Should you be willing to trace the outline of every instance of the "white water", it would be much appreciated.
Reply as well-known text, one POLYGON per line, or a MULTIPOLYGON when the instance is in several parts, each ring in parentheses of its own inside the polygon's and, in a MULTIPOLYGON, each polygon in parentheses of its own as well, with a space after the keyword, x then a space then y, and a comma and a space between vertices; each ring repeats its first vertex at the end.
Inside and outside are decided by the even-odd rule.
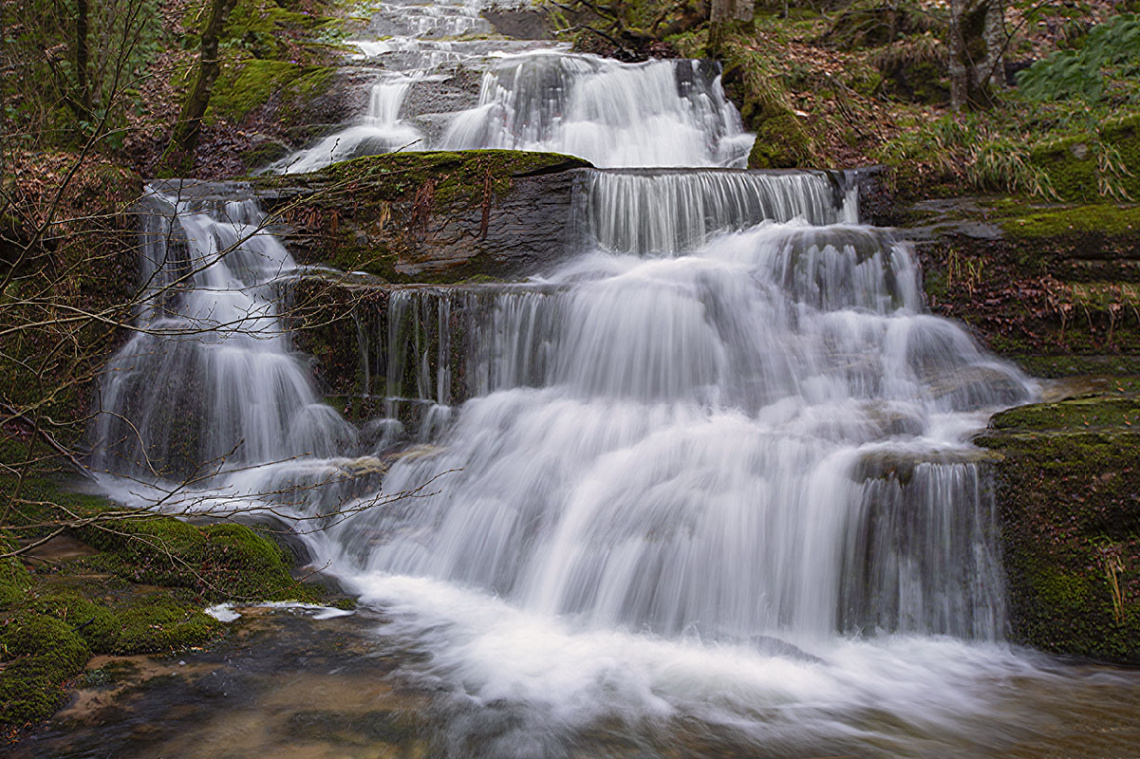
MULTIPOLYGON (((383 633, 430 655, 404 673, 438 692, 448 720, 441 751, 459 756, 568 756, 576 735, 604 723, 633 735, 713 734, 763 752, 850 751, 897 756, 974 755, 1032 727, 1033 717, 1017 709, 1017 689, 1063 687, 1064 678, 1002 644, 1004 604, 988 478, 966 438, 991 409, 1030 398, 1033 387, 1011 368, 980 352, 956 325, 923 314, 910 249, 879 230, 848 224, 769 223, 719 236, 695 252, 654 259, 596 250, 531 285, 458 291, 451 297, 410 290, 387 306, 437 323, 437 337, 453 324, 466 335, 471 401, 437 421, 434 446, 396 460, 382 482, 345 423, 331 412, 314 414, 315 395, 272 314, 277 282, 293 265, 268 234, 254 233, 221 263, 215 253, 255 229, 259 214, 250 204, 166 198, 149 224, 148 257, 174 268, 155 270, 154 296, 139 318, 156 333, 138 336, 110 368, 103 406, 132 421, 144 441, 119 446, 101 461, 133 479, 105 478, 106 487, 128 502, 178 508, 328 514, 335 506, 363 512, 306 524, 316 557, 391 619, 383 633), (203 418, 201 460, 234 447, 219 475, 183 491, 153 478, 129 454, 145 450, 158 471, 182 473, 175 431, 157 422, 186 375, 214 377, 177 409, 203 418), (168 215, 175 206, 189 244, 167 246, 168 215), (180 333, 219 322, 234 325, 215 340, 180 333), (203 270, 162 299, 163 284, 196 264, 203 270), (238 429, 224 415, 255 410, 238 429), (393 500, 385 495, 422 487, 417 498, 393 500), (213 363, 219 350, 237 370, 213 363)), ((447 403, 452 381, 429 362, 405 394, 447 403)), ((415 343, 427 356, 439 344, 415 343)))
POLYGON ((291 256, 274 236, 260 228, 263 217, 256 201, 189 197, 151 188, 142 210, 143 228, 140 267, 144 289, 136 320, 138 330, 107 367, 99 401, 105 412, 96 419, 94 468, 146 479, 198 478, 222 467, 239 467, 307 455, 330 456, 352 441, 356 432, 316 396, 306 366, 290 350, 290 343, 277 318, 278 282, 296 269, 291 256))
POLYGON ((625 64, 590 56, 536 53, 502 58, 484 76, 478 108, 456 115, 441 143, 443 149, 497 148, 555 152, 583 157, 599 167, 744 166, 753 139, 743 130, 738 113, 721 92, 719 76, 697 61, 653 61, 642 64, 625 64))
POLYGON ((398 117, 405 97, 416 78, 396 74, 373 85, 370 93, 368 110, 360 123, 321 139, 318 143, 307 149, 284 159, 272 168, 283 173, 303 173, 310 172, 331 164, 360 156, 386 153, 414 147, 423 140, 423 135, 413 126, 398 117))

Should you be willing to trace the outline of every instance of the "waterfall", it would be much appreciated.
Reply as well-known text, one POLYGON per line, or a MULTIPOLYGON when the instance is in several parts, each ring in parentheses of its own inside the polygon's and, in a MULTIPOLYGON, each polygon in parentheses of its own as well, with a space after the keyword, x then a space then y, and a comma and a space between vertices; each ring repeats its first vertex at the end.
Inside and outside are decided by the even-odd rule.
MULTIPOLYGON (((490 57, 464 52, 461 43, 414 37, 359 43, 362 58, 402 56, 404 73, 388 73, 373 87, 369 112, 362 120, 269 167, 273 171, 293 173, 311 171, 340 160, 399 149, 509 149, 556 152, 582 157, 601 167, 744 167, 753 136, 744 131, 739 114, 721 89, 719 67, 706 61, 673 60, 626 64, 593 56, 534 51, 490 57), (399 117, 401 103, 410 85, 449 78, 439 68, 456 61, 465 66, 486 67, 476 107, 439 114, 422 114, 428 121, 445 120, 447 129, 436 139, 399 117)), ((722 202, 735 203, 753 222, 764 218, 762 209, 722 188, 722 202)), ((710 177, 705 184, 719 184, 710 177)))
POLYGON ((565 757, 611 752, 685 754, 696 737, 739 755, 971 756, 946 749, 959 735, 1004 735, 1012 682, 1047 691, 1059 679, 1002 641, 1006 618, 990 463, 968 440, 993 410, 1033 399, 1035 383, 979 347, 961 325, 926 314, 915 249, 892 232, 859 224, 856 194, 842 173, 739 171, 749 142, 712 66, 688 60, 622 64, 590 56, 528 51, 489 56, 478 40, 448 37, 484 29, 475 4, 392 4, 381 9, 361 55, 384 58, 367 117, 277 168, 313 168, 349 155, 393 149, 405 140, 451 147, 508 147, 572 152, 607 168, 585 175, 571 213, 582 233, 552 270, 523 282, 393 287, 353 305, 361 394, 375 415, 351 425, 322 401, 281 320, 297 267, 242 187, 154 185, 141 213, 143 289, 132 338, 108 365, 91 434, 102 485, 119 499, 143 507, 294 516, 314 559, 374 610, 379 637, 403 652, 397 677, 423 687, 440 756, 565 757), (430 132, 406 112, 413 83, 448 76, 429 67, 457 60, 483 68, 478 106, 435 115, 447 127, 430 132))
POLYGON ((484 75, 478 108, 456 115, 441 144, 445 149, 496 148, 558 152, 582 157, 601 167, 640 166, 720 166, 743 167, 752 138, 744 132, 736 108, 723 97, 717 68, 697 61, 656 61, 632 65, 594 57, 533 53, 502 58, 484 75))
POLYGON ((847 192, 838 177, 820 172, 660 171, 593 171, 582 201, 589 235, 608 251, 637 253, 671 253, 691 251, 703 245, 712 234, 747 228, 766 220, 785 222, 800 218, 817 225, 858 221, 857 192, 847 192))
MULTIPOLYGON (((848 225, 818 227, 797 222, 766 225, 717 239, 697 255, 646 260, 601 253, 576 261, 538 285, 402 291, 391 298, 388 343, 412 354, 389 364, 388 386, 408 388, 400 375, 421 355, 444 356, 446 324, 469 341, 463 375, 469 398, 438 456, 395 465, 384 482, 388 492, 413 489, 444 471, 457 470, 447 489, 405 511, 365 513, 333 536, 365 571, 435 577, 485 589, 542 613, 579 616, 591 626, 649 629, 667 636, 696 631, 710 639, 741 640, 758 631, 792 637, 842 631, 905 631, 997 639, 1004 623, 991 503, 982 471, 956 439, 939 430, 952 417, 1025 400, 1031 391, 1017 371, 983 354, 958 326, 920 313, 922 301, 910 248, 879 229, 848 225), (407 333, 407 313, 419 311, 437 332, 434 347, 407 333), (868 462, 886 457, 902 463, 869 475, 868 462), (379 546, 370 536, 381 529, 392 537, 379 546)), ((444 402, 426 365, 417 371, 419 396, 444 402)))
POLYGON ((271 170, 287 173, 304 173, 313 171, 329 164, 365 155, 381 154, 413 146, 423 139, 418 129, 399 119, 401 106, 414 78, 398 75, 377 83, 371 88, 368 111, 360 123, 326 137, 310 148, 288 157, 271 167, 271 170))
POLYGON ((263 228, 264 216, 246 188, 237 187, 213 196, 176 185, 149 188, 140 212, 142 231, 140 266, 143 285, 132 337, 108 365, 100 391, 100 413, 96 419, 94 468, 149 479, 177 479, 201 476, 216 470, 309 456, 328 457, 350 444, 356 432, 316 396, 306 366, 293 351, 276 315, 280 282, 295 269, 295 263, 278 239, 263 228))

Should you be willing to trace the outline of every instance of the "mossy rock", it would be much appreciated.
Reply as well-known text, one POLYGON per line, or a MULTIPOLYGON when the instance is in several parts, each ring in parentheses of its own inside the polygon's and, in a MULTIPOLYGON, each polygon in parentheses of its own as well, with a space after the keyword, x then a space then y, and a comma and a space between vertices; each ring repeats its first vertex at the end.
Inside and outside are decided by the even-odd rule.
POLYGON ((311 600, 320 593, 296 582, 289 573, 285 555, 272 541, 258 535, 248 526, 233 524, 220 524, 202 527, 164 516, 141 514, 136 518, 115 521, 111 529, 87 527, 77 531, 81 539, 105 553, 90 560, 93 565, 135 582, 191 589, 210 599, 243 598, 265 598, 275 600, 311 600))
MULTIPOLYGON (((0 609, 10 607, 23 601, 27 591, 31 586, 31 581, 27 571, 17 558, 0 559, 0 609)), ((0 551, 6 551, 15 546, 15 542, 0 534, 0 551)))
POLYGON ((1140 200, 1140 113, 1105 122, 1098 132, 1074 135, 1040 146, 1032 151, 1031 163, 1045 171, 1055 192, 1063 199, 1072 201, 1095 202, 1103 199, 1102 187, 1103 179, 1109 179, 1121 191, 1134 200, 1140 200), (1123 174, 1100 175, 1098 152, 1111 151, 1122 165, 1123 174))
POLYGON ((51 653, 58 661, 61 672, 71 673, 80 670, 90 657, 90 652, 86 644, 69 624, 54 617, 31 611, 24 611, 5 623, 0 629, 0 644, 8 657, 36 656, 51 653))
POLYGON ((45 614, 51 615, 71 625, 94 654, 109 654, 120 650, 118 645, 122 622, 116 613, 109 608, 91 601, 74 592, 67 592, 56 594, 49 594, 38 598, 33 607, 45 614))
MULTIPOLYGON (((208 122, 222 118, 239 123, 255 109, 266 104, 275 94, 302 103, 318 96, 327 89, 335 72, 334 68, 321 66, 305 66, 285 61, 252 59, 225 69, 215 84, 206 117, 208 122)), ((282 108, 283 118, 287 120, 296 109, 282 108)))
POLYGON ((48 718, 66 701, 67 693, 62 683, 64 678, 57 677, 58 669, 49 656, 26 657, 9 663, 0 672, 0 725, 25 726, 48 718))
POLYGON ((213 637, 220 623, 191 604, 180 602, 166 594, 156 594, 137 601, 118 615, 122 627, 115 646, 115 653, 150 653, 166 651, 204 643, 213 637))
POLYGON ((279 203, 292 251, 304 263, 329 264, 344 272, 365 272, 390 282, 451 283, 482 275, 500 278, 531 274, 541 260, 562 255, 568 237, 573 170, 591 167, 587 161, 567 155, 500 150, 384 154, 340 162, 308 175, 258 176, 250 182, 271 207, 279 203))
POLYGON ((1140 433, 1140 398, 1135 397, 1107 398, 1100 396, 1087 396, 1054 403, 1035 404, 1013 408, 996 415, 991 419, 990 428, 996 430, 1041 431, 1061 431, 1065 430, 1083 432, 1091 428, 1113 428, 1124 429, 1135 426, 1140 433))
POLYGON ((66 623, 53 617, 25 610, 4 622, 0 629, 0 650, 5 661, 0 669, 0 723, 17 725, 40 720, 50 716, 66 696, 62 687, 64 681, 80 672, 90 657, 90 651, 81 637, 66 623))
POLYGON ((1076 234, 1107 235, 1131 235, 1140 233, 1140 206, 1102 203, 1090 205, 1059 207, 1046 209, 1022 207, 1019 213, 1014 209, 1006 209, 1002 212, 1009 215, 999 221, 1004 232, 1012 237, 1039 238, 1070 236, 1076 234))
POLYGON ((753 169, 775 169, 794 168, 801 165, 811 154, 811 140, 795 115, 789 111, 765 120, 757 126, 757 135, 748 159, 748 168, 753 169))
POLYGON ((1134 453, 1140 442, 1139 400, 1126 392, 1118 395, 1084 397, 1058 403, 1029 405, 1001 413, 991 421, 990 429, 975 442, 1002 456, 995 466, 1004 560, 1008 577, 1012 640, 1047 651, 1128 664, 1140 663, 1140 471, 1134 453))
MULTIPOLYGON (((98 497, 70 492, 54 472, 24 479, 22 493, 28 502, 11 511, 9 529, 0 530, 0 547, 7 551, 16 547, 15 532, 25 541, 48 535, 47 527, 31 527, 60 518, 61 512, 93 518, 113 512, 117 515, 104 530, 91 526, 76 530, 74 535, 101 552, 91 557, 81 554, 45 565, 33 560, 32 572, 17 557, 0 561, 0 710, 0 725, 24 726, 49 717, 64 699, 66 682, 80 672, 92 654, 132 654, 166 652, 204 643, 217 636, 224 626, 201 611, 204 601, 235 597, 280 600, 320 601, 324 589, 298 583, 289 575, 287 557, 274 542, 243 525, 220 523, 207 526, 191 525, 167 516, 142 513, 134 516, 98 497)), ((0 458, 14 454, 11 438, 0 438, 0 458)), ((0 488, 12 488, 11 478, 0 476, 0 488)))
POLYGON ((1032 164, 1042 169, 1048 174, 1052 188, 1062 199, 1090 202, 1099 198, 1097 187, 1097 163, 1095 139, 1090 136, 1072 136, 1034 149, 1031 155, 1032 164))

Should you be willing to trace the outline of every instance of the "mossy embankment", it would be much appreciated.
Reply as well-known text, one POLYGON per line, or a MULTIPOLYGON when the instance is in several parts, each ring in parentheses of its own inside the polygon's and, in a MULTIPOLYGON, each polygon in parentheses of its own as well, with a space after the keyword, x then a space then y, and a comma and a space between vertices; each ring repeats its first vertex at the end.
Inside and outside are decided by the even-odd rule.
POLYGON ((288 228, 285 240, 303 262, 329 264, 343 271, 362 271, 395 283, 451 283, 479 276, 510 278, 534 273, 564 255, 570 230, 571 195, 578 169, 590 167, 589 162, 565 155, 497 150, 395 154, 358 158, 306 175, 257 177, 251 183, 271 210, 279 211, 288 228))
POLYGON ((0 531, 0 554, 16 554, 0 559, 0 729, 15 731, 37 725, 66 701, 68 684, 81 673, 92 655, 169 652, 205 643, 223 633, 222 625, 202 612, 206 604, 226 600, 321 600, 323 590, 297 581, 290 573, 290 559, 269 536, 242 525, 228 523, 192 524, 170 517, 124 509, 99 497, 76 492, 69 473, 42 460, 45 451, 21 436, 4 436, 0 450, 4 463, 27 460, 26 446, 40 462, 23 469, 23 476, 2 475, 4 518, 0 531))
MULTIPOLYGON (((363 106, 362 73, 343 67, 344 37, 359 21, 347 16, 345 10, 334 3, 317 0, 236 0, 220 39, 220 73, 214 84, 203 124, 203 133, 194 157, 192 176, 203 178, 220 178, 241 175, 286 155, 355 115, 363 106)), ((187 3, 184 16, 168 23, 185 50, 172 52, 182 62, 177 74, 160 88, 164 94, 172 89, 180 103, 195 76, 194 63, 205 13, 201 3, 187 3)), ((159 174, 184 173, 185 168, 147 166, 159 174)), ((175 113, 165 114, 167 124, 173 121, 175 113)))
POLYGON ((1004 559, 1008 580, 1012 640, 1047 651, 1127 664, 1140 663, 1140 469, 1135 452, 1140 444, 1140 380, 1132 376, 1101 380, 1093 392, 1059 402, 1023 406, 997 415, 976 443, 1002 456, 995 466, 1004 559))
POLYGON ((1008 198, 971 198, 918 204, 887 221, 903 225, 902 235, 919 241, 917 245, 929 307, 933 313, 963 321, 987 347, 1037 376, 1054 377, 1094 374, 1134 374, 1140 372, 1140 206, 1119 204, 1074 205, 1034 203, 1008 198))

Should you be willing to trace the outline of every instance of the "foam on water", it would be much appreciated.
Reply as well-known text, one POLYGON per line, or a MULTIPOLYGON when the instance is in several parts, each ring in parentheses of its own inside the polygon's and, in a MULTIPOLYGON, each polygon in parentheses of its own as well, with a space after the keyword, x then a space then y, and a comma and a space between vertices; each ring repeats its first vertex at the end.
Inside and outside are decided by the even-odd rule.
POLYGON ((895 636, 872 640, 830 638, 801 648, 772 637, 734 645, 690 637, 670 639, 623 629, 583 629, 572 620, 523 611, 501 599, 434 580, 383 574, 368 574, 352 577, 352 587, 365 601, 384 608, 390 619, 383 633, 431 656, 405 667, 404 676, 447 697, 441 709, 449 712, 447 745, 460 748, 455 754, 493 757, 574 757, 575 736, 600 730, 609 735, 648 736, 649 745, 685 746, 690 740, 694 756, 716 756, 698 751, 696 736, 716 735, 712 743, 769 756, 845 754, 903 757, 974 757, 986 754, 1035 726, 1036 716, 1018 701, 1026 691, 1066 687, 1064 678, 1041 667, 1044 662, 1002 646, 938 637, 895 636))

